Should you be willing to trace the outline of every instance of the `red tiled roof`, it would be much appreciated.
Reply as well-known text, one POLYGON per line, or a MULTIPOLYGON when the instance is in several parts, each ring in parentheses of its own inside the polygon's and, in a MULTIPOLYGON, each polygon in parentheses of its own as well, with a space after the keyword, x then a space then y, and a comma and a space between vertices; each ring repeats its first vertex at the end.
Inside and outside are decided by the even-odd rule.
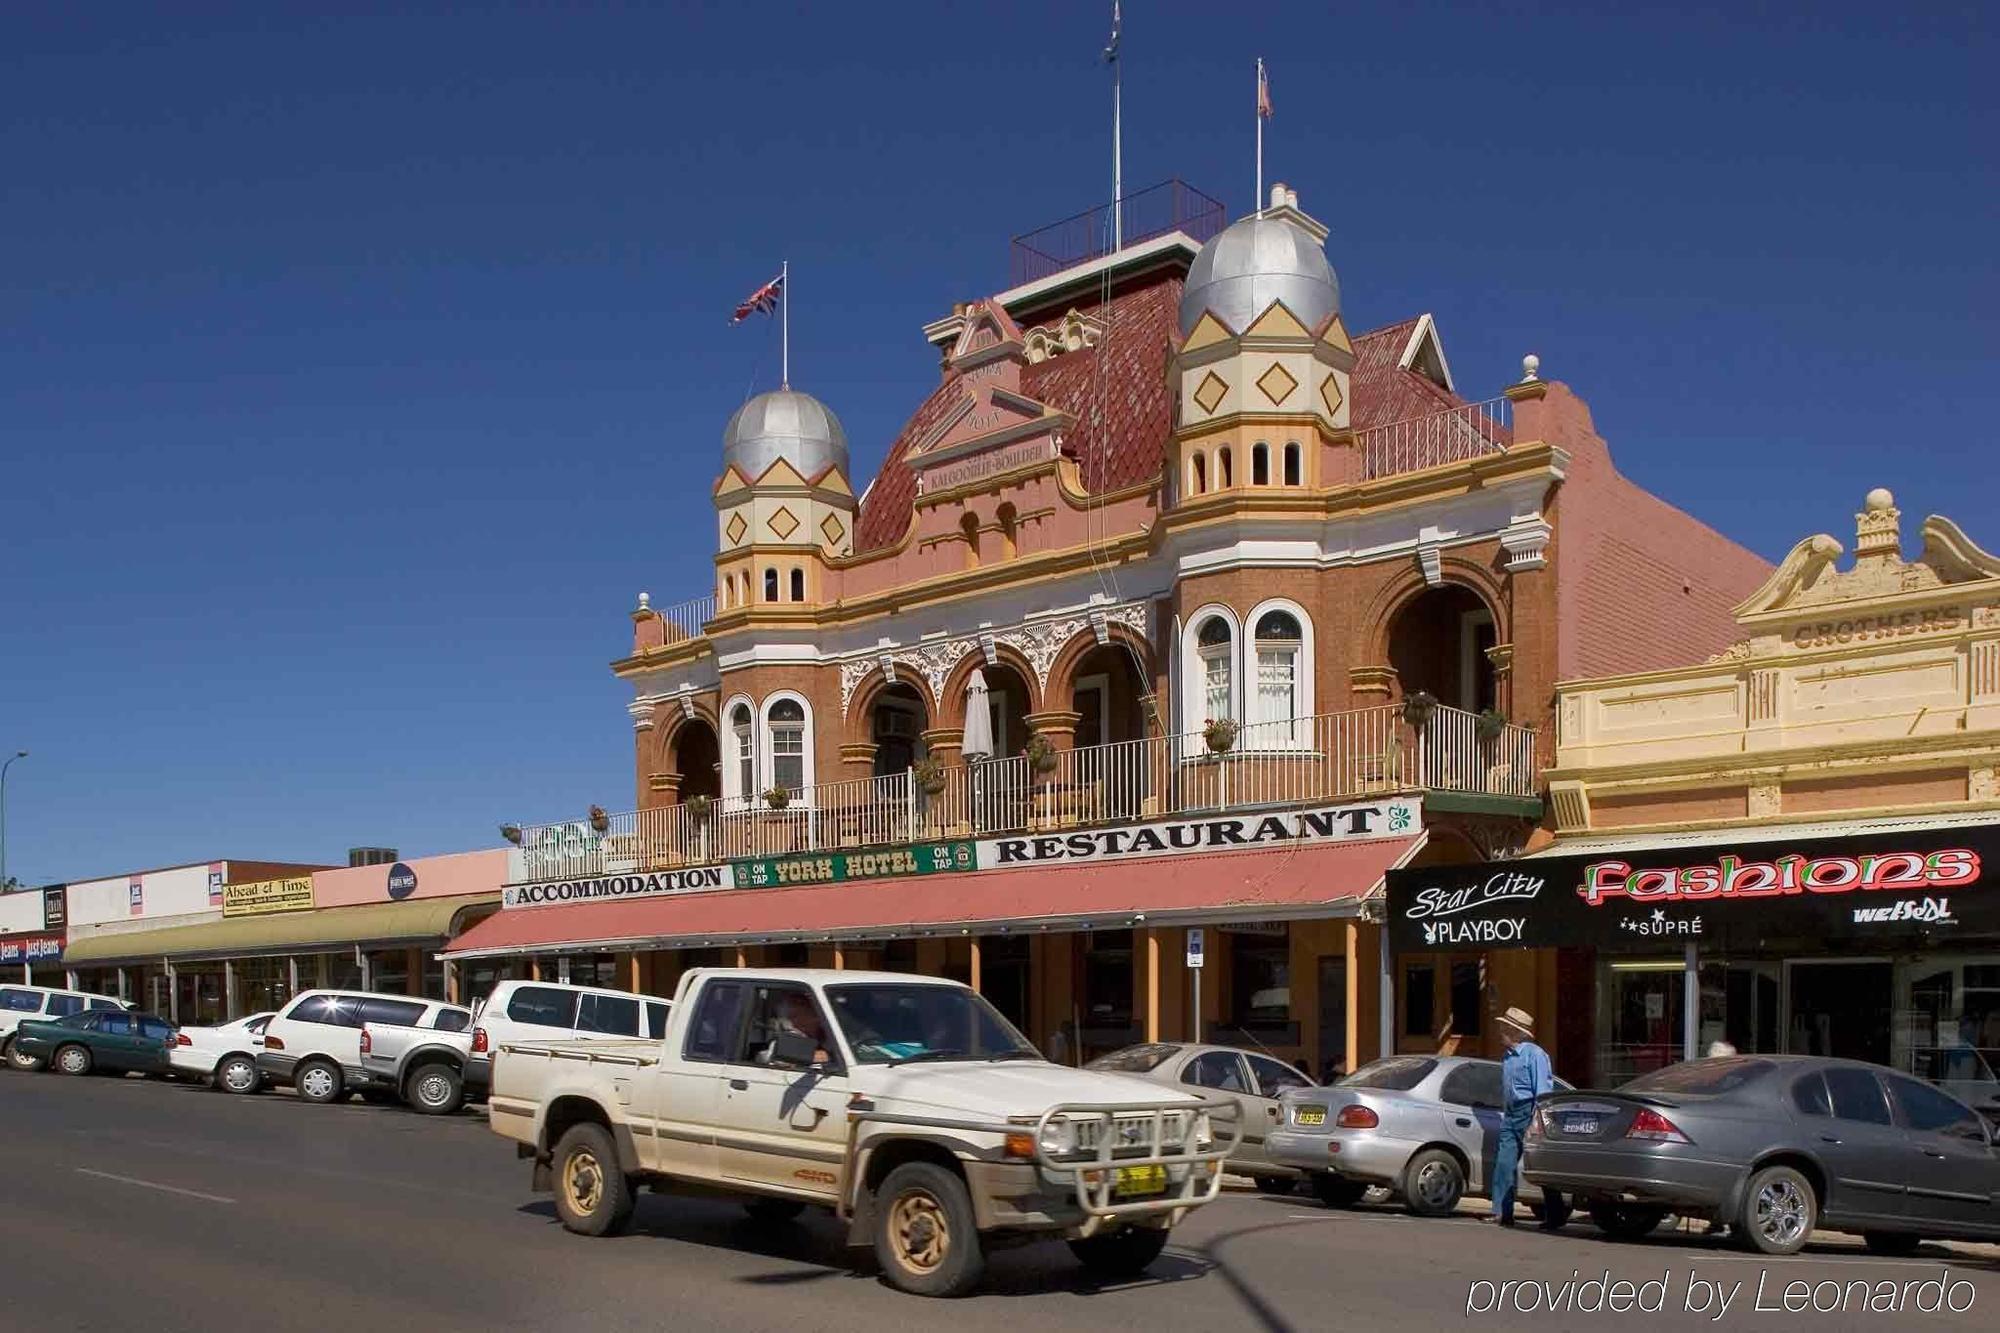
POLYGON ((926 876, 918 893, 904 880, 855 881, 810 887, 699 892, 676 896, 502 911, 459 935, 447 948, 452 953, 509 952, 602 941, 693 942, 1058 921, 1149 914, 1251 910, 1265 912, 1338 904, 1365 897, 1420 844, 1420 836, 1287 848, 926 876))
MULTIPOLYGON (((1075 417, 1067 442, 1088 489, 1099 494, 1159 476, 1173 422, 1173 388, 1166 373, 1176 340, 1182 280, 1177 274, 1122 292, 1107 303, 1079 300, 1074 308, 1106 325, 1100 344, 1023 368, 1021 392, 1075 417)), ((1457 406, 1463 400, 1416 372, 1396 364, 1418 320, 1414 318, 1353 337, 1356 364, 1352 380, 1352 426, 1357 431, 1457 406)), ((909 525, 915 494, 915 475, 904 459, 913 442, 925 436, 959 396, 954 374, 936 388, 894 441, 859 511, 854 548, 857 555, 895 545, 909 525)))

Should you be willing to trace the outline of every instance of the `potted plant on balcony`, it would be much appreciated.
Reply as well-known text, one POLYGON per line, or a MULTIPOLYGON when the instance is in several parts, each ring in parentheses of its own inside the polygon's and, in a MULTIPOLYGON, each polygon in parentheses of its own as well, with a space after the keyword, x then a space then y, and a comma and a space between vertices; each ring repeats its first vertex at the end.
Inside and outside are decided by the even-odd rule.
POLYGON ((683 803, 689 819, 697 825, 707 823, 712 811, 712 797, 697 794, 683 803))
POLYGON ((1412 727, 1421 730, 1430 723, 1439 705, 1437 697, 1426 691, 1418 691, 1409 695, 1404 699, 1402 709, 1403 720, 1412 727))
POLYGON ((790 805, 792 794, 784 785, 775 785, 763 792, 763 798, 768 807, 774 811, 783 811, 790 805))
POLYGON ((1211 718, 1204 721, 1202 732, 1205 744, 1210 752, 1217 755, 1225 754, 1232 749, 1240 733, 1240 725, 1232 718, 1211 718))
POLYGON ((1044 775, 1054 771, 1059 763, 1059 757, 1053 744, 1044 733, 1036 732, 1030 736, 1024 748, 1024 752, 1032 772, 1039 775, 1044 775))
POLYGON ((508 842, 519 847, 523 841, 523 834, 519 825, 510 823, 499 825, 500 835, 508 842))
POLYGON ((928 757, 917 762, 912 770, 918 790, 928 797, 935 797, 943 793, 948 782, 943 767, 937 760, 928 757))
POLYGON ((602 835, 609 833, 610 819, 606 811, 600 806, 594 804, 589 808, 588 819, 590 826, 595 833, 602 835))
POLYGON ((1496 707, 1488 707, 1478 714, 1476 725, 1476 735, 1482 743, 1491 743, 1499 738, 1507 726, 1506 716, 1496 707))

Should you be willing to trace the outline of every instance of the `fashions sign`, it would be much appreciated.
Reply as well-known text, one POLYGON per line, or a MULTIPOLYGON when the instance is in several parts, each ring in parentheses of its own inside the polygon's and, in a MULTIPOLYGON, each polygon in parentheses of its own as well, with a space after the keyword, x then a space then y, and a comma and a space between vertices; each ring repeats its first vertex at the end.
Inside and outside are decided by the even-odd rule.
POLYGON ((2000 930, 2000 826, 1985 825, 1746 843, 1732 846, 1678 847, 1393 871, 1386 880, 1391 945, 1399 950, 1637 944, 1666 940, 1748 946, 1767 939, 1876 940, 1905 936, 1928 941, 1952 932, 2000 930))
POLYGON ((978 843, 978 864, 987 868, 1072 861, 1109 861, 1302 843, 1347 842, 1415 835, 1422 826, 1421 802, 1413 798, 1387 798, 1382 800, 1294 812, 1166 821, 1132 827, 992 839, 978 843))

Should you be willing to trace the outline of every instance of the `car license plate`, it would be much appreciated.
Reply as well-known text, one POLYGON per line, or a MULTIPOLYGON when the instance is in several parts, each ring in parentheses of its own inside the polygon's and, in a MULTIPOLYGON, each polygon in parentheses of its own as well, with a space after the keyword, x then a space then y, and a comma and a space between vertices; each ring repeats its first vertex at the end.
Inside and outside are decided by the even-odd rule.
POLYGON ((1562 1132, 1572 1135, 1595 1135, 1599 1130, 1601 1121, 1594 1117, 1577 1117, 1573 1116, 1565 1119, 1562 1132))
POLYGON ((1114 1193, 1120 1197, 1133 1197, 1163 1193, 1167 1187, 1167 1173, 1164 1165, 1153 1165, 1117 1168, 1114 1179, 1114 1193))
POLYGON ((1326 1119, 1326 1110, 1321 1107, 1299 1107, 1295 1112, 1295 1123, 1302 1126, 1323 1126, 1326 1119))

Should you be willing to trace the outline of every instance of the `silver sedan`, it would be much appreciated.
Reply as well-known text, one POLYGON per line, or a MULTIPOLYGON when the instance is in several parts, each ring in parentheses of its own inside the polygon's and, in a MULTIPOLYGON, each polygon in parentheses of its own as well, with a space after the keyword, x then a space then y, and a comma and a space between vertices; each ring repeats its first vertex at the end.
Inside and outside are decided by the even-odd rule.
POLYGON ((1271 1056, 1226 1046, 1208 1044, 1153 1042, 1126 1047, 1089 1062, 1088 1069, 1134 1075, 1163 1084, 1233 1097, 1239 1108, 1242 1139, 1227 1163, 1231 1172, 1252 1177, 1266 1192, 1289 1193, 1304 1172, 1273 1162, 1265 1150, 1266 1135, 1283 1121, 1282 1097, 1291 1092, 1315 1089, 1317 1085, 1299 1070, 1271 1056))
MULTIPOLYGON (((1283 1097, 1280 1126, 1267 1134, 1264 1148, 1271 1161, 1310 1172, 1317 1196, 1331 1206, 1352 1206, 1370 1186, 1387 1187, 1419 1216, 1451 1214, 1462 1197, 1488 1195, 1502 1120, 1502 1088, 1499 1062, 1470 1057, 1405 1055, 1375 1061, 1328 1087, 1296 1090, 1283 1097)), ((1524 1184, 1520 1200, 1538 1210, 1541 1192, 1524 1184)))

